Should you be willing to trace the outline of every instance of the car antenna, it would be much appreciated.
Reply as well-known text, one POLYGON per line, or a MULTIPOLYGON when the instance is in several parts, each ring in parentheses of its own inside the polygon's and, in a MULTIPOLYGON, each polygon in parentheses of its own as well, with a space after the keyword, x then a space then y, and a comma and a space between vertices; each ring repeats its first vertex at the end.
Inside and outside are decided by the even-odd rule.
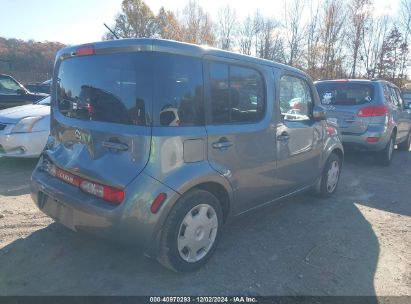
POLYGON ((110 28, 110 27, 105 24, 107 23, 103 23, 106 28, 113 34, 116 39, 120 39, 119 38, 115 32, 111 29, 110 28))

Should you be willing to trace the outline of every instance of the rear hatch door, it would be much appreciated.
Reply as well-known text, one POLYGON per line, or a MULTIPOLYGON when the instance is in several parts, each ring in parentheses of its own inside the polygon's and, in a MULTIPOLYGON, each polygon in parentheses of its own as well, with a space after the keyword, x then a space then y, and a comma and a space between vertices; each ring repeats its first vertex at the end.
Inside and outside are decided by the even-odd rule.
POLYGON ((332 81, 328 82, 317 82, 316 85, 322 105, 326 110, 327 118, 335 121, 340 128, 343 134, 361 134, 366 131, 370 122, 370 117, 360 117, 357 115, 360 109, 366 105, 372 103, 374 96, 374 88, 373 84, 363 83, 359 83, 348 81, 344 81, 340 82, 336 81, 332 81))
POLYGON ((77 175, 90 179, 103 184, 124 188, 143 170, 149 158, 151 141, 151 128, 149 122, 151 113, 152 87, 152 70, 150 66, 152 54, 150 51, 128 52, 93 50, 85 52, 88 56, 81 56, 71 55, 61 61, 57 61, 55 72, 52 98, 51 131, 51 143, 46 151, 51 160, 59 167, 77 175))

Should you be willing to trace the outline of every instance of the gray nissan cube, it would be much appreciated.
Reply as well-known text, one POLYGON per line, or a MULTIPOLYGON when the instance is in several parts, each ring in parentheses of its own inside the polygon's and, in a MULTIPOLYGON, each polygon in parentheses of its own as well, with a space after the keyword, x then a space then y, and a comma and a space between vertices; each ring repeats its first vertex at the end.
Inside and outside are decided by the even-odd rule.
POLYGON ((300 70, 269 61, 215 49, 171 41, 152 39, 125 39, 70 47, 60 50, 56 58, 51 97, 51 134, 31 179, 31 196, 41 211, 72 230, 85 231, 130 245, 157 259, 171 270, 186 272, 195 270, 204 265, 214 252, 226 222, 256 208, 305 191, 312 191, 326 198, 336 192, 343 161, 343 149, 336 125, 327 121, 311 79, 300 70))

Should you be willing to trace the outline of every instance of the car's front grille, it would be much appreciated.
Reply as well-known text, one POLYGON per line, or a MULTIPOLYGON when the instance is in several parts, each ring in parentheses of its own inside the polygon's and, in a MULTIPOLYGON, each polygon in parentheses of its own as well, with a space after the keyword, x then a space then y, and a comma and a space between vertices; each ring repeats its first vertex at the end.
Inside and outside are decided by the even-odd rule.
POLYGON ((5 124, 0 123, 0 130, 4 130, 5 129, 7 125, 5 124))

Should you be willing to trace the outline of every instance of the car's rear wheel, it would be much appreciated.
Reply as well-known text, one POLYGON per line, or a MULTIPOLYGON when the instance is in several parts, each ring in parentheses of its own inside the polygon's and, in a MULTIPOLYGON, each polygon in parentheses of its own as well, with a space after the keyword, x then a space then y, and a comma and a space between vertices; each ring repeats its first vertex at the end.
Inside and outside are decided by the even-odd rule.
POLYGON ((194 271, 203 266, 212 255, 216 247, 221 233, 223 220, 222 210, 218 199, 212 194, 206 191, 198 189, 194 189, 182 196, 171 211, 167 219, 162 233, 161 240, 160 254, 158 258, 159 262, 168 268, 177 272, 187 272, 194 271))
POLYGON ((393 153, 395 144, 395 134, 393 134, 390 139, 386 146, 383 150, 377 152, 376 157, 377 162, 381 165, 385 166, 389 166, 391 164, 392 158, 393 153))
POLYGON ((329 197, 336 191, 340 177, 341 171, 341 167, 342 161, 338 155, 333 152, 328 159, 324 167, 321 179, 317 188, 316 193, 321 197, 329 197))
POLYGON ((411 141, 411 129, 408 133, 406 140, 402 142, 399 144, 398 145, 398 149, 404 151, 408 151, 410 149, 411 141))

